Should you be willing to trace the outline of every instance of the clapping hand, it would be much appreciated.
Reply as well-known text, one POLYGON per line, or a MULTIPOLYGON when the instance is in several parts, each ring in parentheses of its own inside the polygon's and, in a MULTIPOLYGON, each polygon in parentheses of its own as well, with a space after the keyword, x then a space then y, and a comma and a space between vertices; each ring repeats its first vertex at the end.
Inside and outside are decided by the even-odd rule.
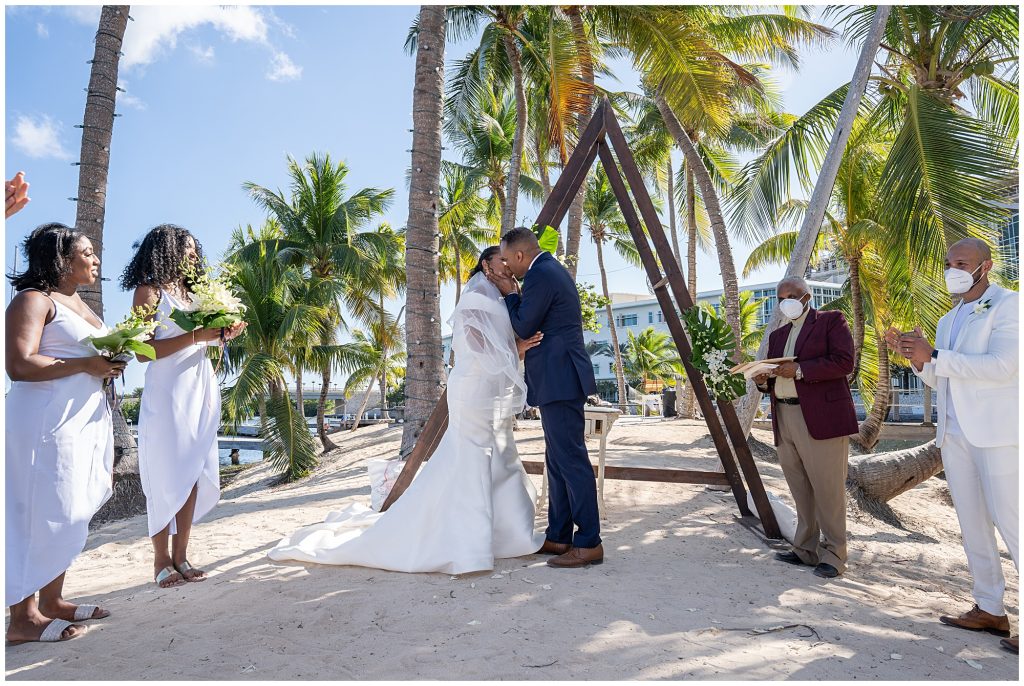
POLYGON ((10 180, 5 182, 5 218, 9 218, 25 207, 31 199, 27 195, 29 184, 24 179, 24 172, 19 172, 10 180))

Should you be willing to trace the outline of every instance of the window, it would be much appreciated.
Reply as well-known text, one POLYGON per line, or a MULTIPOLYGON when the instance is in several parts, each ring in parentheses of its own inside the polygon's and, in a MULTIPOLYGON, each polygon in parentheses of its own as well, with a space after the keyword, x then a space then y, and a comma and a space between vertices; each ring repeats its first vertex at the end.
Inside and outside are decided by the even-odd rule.
POLYGON ((653 311, 648 311, 648 323, 653 323, 654 320, 653 315, 653 311))
POLYGON ((663 312, 659 310, 657 316, 657 321, 660 323, 664 321, 664 317, 663 312))
POLYGON ((591 366, 593 367, 593 371, 595 375, 596 376, 600 374, 600 369, 599 364, 595 363, 591 366))
POLYGON ((610 374, 614 374, 615 372, 614 362, 610 362, 608 365, 608 373, 610 374))
POLYGON ((636 326, 638 323, 638 315, 635 313, 631 314, 620 315, 616 320, 616 326, 622 327, 627 326, 636 326))

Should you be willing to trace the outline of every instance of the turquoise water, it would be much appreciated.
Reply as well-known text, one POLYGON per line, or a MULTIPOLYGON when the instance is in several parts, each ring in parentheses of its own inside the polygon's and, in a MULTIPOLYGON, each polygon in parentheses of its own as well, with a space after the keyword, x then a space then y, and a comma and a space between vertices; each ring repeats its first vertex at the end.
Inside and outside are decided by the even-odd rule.
MULTIPOLYGON (((252 450, 246 450, 244 449, 239 451, 240 455, 240 463, 247 464, 261 461, 263 456, 262 451, 252 450)), ((219 449, 219 464, 224 465, 231 465, 230 454, 230 449, 219 449)))

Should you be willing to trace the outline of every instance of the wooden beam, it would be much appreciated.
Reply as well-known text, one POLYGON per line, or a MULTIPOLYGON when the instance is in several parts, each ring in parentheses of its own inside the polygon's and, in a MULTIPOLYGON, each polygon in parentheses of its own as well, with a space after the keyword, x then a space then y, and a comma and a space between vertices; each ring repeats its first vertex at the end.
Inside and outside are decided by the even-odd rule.
POLYGON ((556 229, 563 219, 592 165, 597 154, 596 143, 605 136, 605 113, 599 106, 589 122, 563 169, 556 183, 538 215, 535 224, 539 226, 551 226, 556 229))
POLYGON ((422 463, 428 459, 433 453, 447 429, 448 419, 447 388, 445 389, 424 426, 413 449, 406 460, 404 467, 381 508, 381 512, 386 511, 405 491, 411 483, 422 463))
MULTIPOLYGON (((750 514, 746 501, 746 492, 734 462, 731 448, 713 407, 711 398, 701 375, 690 363, 691 349, 682 323, 676 314, 675 306, 665 288, 657 288, 654 292, 664 315, 665 321, 676 344, 688 378, 693 387, 695 396, 706 419, 708 427, 724 468, 727 481, 742 514, 750 514)), ((624 219, 629 229, 651 283, 659 283, 662 278, 657 260, 650 246, 629 194, 610 149, 603 142, 599 144, 599 155, 613 191, 620 205, 624 219)))
MULTIPOLYGON (((624 175, 632 190, 645 225, 663 265, 676 300, 687 309, 694 305, 669 242, 625 138, 614 116, 606 117, 605 126, 609 140, 614 148, 624 175)), ((741 469, 742 470, 767 536, 781 539, 781 533, 743 432, 731 402, 718 401, 717 404, 741 469)), ((606 113, 612 112, 610 103, 606 98, 601 104, 606 113)), ((714 414, 705 411, 701 408, 711 427, 711 418, 714 414)), ((744 502, 741 512, 746 509, 744 502)))
MULTIPOLYGON (((605 479, 644 481, 670 483, 719 485, 729 485, 726 475, 720 472, 676 469, 624 467, 610 466, 605 465, 605 479)), ((540 461, 523 461, 523 465, 528 474, 541 475, 545 467, 545 463, 540 461)), ((594 465, 595 477, 599 468, 594 465)))

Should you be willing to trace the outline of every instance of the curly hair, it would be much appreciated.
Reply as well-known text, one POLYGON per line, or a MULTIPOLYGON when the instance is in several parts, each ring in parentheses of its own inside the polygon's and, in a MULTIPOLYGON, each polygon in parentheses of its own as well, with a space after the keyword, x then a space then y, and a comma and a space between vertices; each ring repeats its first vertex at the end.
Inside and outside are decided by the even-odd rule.
POLYGON ((22 248, 27 260, 27 266, 24 272, 8 274, 8 278, 16 291, 32 289, 48 292, 55 290, 61 281, 70 271, 70 263, 74 255, 75 247, 85 235, 61 223, 54 222, 40 225, 23 241, 22 248))
POLYGON ((163 286, 177 282, 183 279, 182 265, 186 257, 188 239, 192 238, 195 244, 198 261, 202 264, 203 256, 201 244, 187 229, 173 224, 162 224, 150 230, 141 241, 137 241, 132 247, 137 250, 120 277, 120 285, 123 290, 130 290, 143 285, 154 286, 163 286))
POLYGON ((476 265, 469 273, 469 278, 470 278, 483 271, 483 262, 491 258, 500 251, 500 246, 489 246, 482 251, 476 265))

